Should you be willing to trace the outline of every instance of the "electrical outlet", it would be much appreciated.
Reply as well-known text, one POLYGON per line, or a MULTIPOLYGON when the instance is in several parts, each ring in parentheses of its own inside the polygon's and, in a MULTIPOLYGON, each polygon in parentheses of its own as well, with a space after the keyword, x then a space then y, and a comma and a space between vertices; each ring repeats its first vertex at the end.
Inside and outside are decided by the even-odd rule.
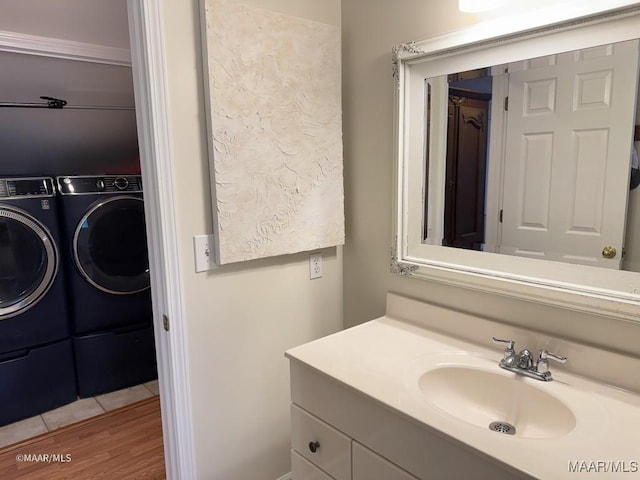
POLYGON ((193 237, 194 241, 194 245, 195 267, 196 273, 207 271, 216 268, 213 251, 213 243, 214 239, 213 235, 198 235, 193 237))
POLYGON ((309 271, 310 279, 314 279, 321 278, 323 274, 322 267, 322 253, 317 253, 310 255, 309 260, 309 271))

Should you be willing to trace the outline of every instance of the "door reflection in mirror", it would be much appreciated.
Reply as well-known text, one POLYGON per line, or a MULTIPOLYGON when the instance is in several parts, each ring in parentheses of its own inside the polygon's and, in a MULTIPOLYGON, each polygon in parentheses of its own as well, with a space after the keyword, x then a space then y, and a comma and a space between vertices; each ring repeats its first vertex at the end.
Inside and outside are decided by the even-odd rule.
POLYGON ((636 212, 640 209, 640 196, 630 190, 631 160, 629 153, 633 144, 638 84, 638 40, 627 41, 427 79, 425 150, 424 228, 423 243, 615 269, 635 270, 622 256, 633 248, 629 241, 640 236, 640 221, 636 212), (446 122, 446 159, 435 158, 430 152, 438 122, 446 122), (437 94, 446 95, 446 108, 433 108, 433 104, 443 104, 437 94), (602 254, 616 250, 616 256, 602 254))

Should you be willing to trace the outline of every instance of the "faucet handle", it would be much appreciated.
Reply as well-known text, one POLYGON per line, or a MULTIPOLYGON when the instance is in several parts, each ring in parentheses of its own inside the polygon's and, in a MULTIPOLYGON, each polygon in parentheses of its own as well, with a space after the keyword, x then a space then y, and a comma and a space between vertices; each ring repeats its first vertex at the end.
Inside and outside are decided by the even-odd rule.
POLYGON ((566 363, 567 359, 567 357, 563 357, 548 351, 544 349, 542 349, 539 353, 539 360, 545 360, 549 358, 554 360, 560 363, 566 363))
POLYGON ((515 355, 514 347, 515 343, 513 340, 507 340, 499 339, 495 337, 492 337, 494 343, 505 346, 504 356, 504 360, 515 355))
POLYGON ((559 363, 567 363, 567 357, 563 357, 556 354, 548 351, 544 349, 539 350, 539 355, 537 365, 537 372, 544 373, 549 371, 548 363, 548 359, 551 359, 559 363))
POLYGON ((492 337, 494 343, 498 344, 505 345, 507 351, 508 350, 513 350, 514 348, 515 342, 512 340, 507 340, 499 339, 495 337, 492 337))

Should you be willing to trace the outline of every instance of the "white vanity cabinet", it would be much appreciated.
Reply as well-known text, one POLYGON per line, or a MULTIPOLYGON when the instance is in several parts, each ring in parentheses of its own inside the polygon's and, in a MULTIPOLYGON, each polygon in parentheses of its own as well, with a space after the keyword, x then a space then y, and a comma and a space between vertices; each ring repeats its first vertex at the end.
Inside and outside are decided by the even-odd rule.
POLYGON ((294 480, 417 480, 418 479, 351 439, 318 418, 303 410, 294 404, 291 408, 292 432, 292 471, 294 480))
POLYGON ((457 480, 464 478, 479 480, 511 480, 531 478, 472 449, 382 404, 354 389, 290 357, 291 376, 292 464, 292 480, 457 480))
MULTIPOLYGON (((637 433, 640 429, 640 398, 635 381, 632 391, 614 387, 554 367, 554 381, 544 382, 499 368, 504 353, 426 328, 428 322, 446 325, 459 333, 468 328, 472 337, 501 331, 498 323, 389 294, 387 315, 287 350, 286 356, 290 361, 294 462, 294 480, 344 480, 531 480, 536 479, 573 480, 577 473, 595 472, 593 463, 604 478, 621 478, 620 473, 640 479, 634 460, 638 456, 637 433), (511 424, 515 430, 507 433, 493 427, 495 422, 511 424)), ((579 366, 595 357, 621 370, 606 379, 617 379, 638 371, 638 359, 563 340, 562 349, 579 366)), ((536 335, 526 331, 514 331, 519 343, 536 335)), ((501 338, 515 338, 510 332, 501 338)))
POLYGON ((352 480, 418 480, 417 478, 376 454, 365 447, 354 441, 352 445, 352 463, 353 467, 352 474, 352 480))
POLYGON ((291 454, 292 474, 292 478, 298 480, 333 480, 333 479, 316 466, 304 458, 293 449, 291 454))
MULTIPOLYGON (((296 453, 318 467, 336 480, 351 480, 351 439, 329 425, 293 404, 291 410, 292 436, 292 450, 296 453)), ((303 480, 307 478, 316 478, 300 475, 294 471, 294 478, 303 480)))

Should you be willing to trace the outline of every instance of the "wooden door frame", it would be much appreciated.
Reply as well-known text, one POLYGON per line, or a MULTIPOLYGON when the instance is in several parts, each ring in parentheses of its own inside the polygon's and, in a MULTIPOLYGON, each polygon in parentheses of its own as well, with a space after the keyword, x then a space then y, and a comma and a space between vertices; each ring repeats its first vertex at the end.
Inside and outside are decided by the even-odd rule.
MULTIPOLYGON (((444 186, 445 196, 443 212, 444 219, 443 240, 442 245, 460 248, 464 248, 447 243, 452 240, 456 216, 455 201, 457 189, 457 181, 452 187, 453 176, 457 179, 457 171, 459 166, 459 124, 451 125, 452 115, 450 110, 448 114, 447 139, 446 169, 445 188, 444 186), (456 175, 451 175, 454 169, 456 175)), ((490 111, 492 104, 492 94, 463 89, 449 86, 448 107, 457 110, 475 101, 485 102, 486 114, 484 129, 485 129, 484 169, 482 193, 482 241, 484 245, 484 237, 486 210, 487 180, 489 135, 491 118, 490 111)), ((477 202, 474 211, 477 215, 478 206, 477 202)))

